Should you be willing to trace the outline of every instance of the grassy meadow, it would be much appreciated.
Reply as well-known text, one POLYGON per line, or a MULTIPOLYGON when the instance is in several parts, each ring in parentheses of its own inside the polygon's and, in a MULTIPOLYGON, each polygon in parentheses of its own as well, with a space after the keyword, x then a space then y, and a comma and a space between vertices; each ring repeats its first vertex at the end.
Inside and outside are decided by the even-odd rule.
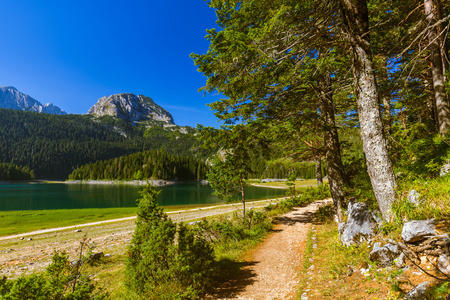
POLYGON ((16 234, 32 231, 58 227, 62 227, 112 219, 127 217, 135 215, 138 207, 126 207, 124 208, 102 208, 80 209, 45 210, 31 211, 4 211, 0 212, 0 236, 16 234))

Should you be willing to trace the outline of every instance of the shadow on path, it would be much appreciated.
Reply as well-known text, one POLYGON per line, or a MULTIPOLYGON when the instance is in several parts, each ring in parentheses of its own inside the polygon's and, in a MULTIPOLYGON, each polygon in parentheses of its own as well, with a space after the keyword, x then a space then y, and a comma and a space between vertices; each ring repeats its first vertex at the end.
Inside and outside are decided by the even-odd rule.
POLYGON ((209 295, 204 299, 217 299, 234 298, 238 294, 243 291, 244 291, 247 286, 252 285, 255 281, 256 273, 248 267, 254 266, 260 262, 235 262, 227 260, 219 263, 226 265, 224 271, 230 274, 221 274, 226 280, 222 282, 219 282, 219 287, 214 291, 209 293, 209 295))

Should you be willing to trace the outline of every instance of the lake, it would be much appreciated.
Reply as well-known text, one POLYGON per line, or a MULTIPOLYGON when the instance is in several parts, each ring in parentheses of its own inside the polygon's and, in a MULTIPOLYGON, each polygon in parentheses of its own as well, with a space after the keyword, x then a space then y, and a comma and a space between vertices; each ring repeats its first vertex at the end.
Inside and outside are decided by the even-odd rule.
MULTIPOLYGON (((32 210, 59 209, 99 208, 120 207, 131 207, 136 206, 135 201, 139 196, 138 191, 143 188, 129 185, 69 184, 47 183, 10 183, 8 184, 0 184, 0 211, 32 210)), ((195 184, 176 184, 156 188, 161 191, 158 202, 162 206, 178 206, 212 204, 216 204, 221 202, 218 198, 212 195, 212 190, 209 185, 195 184)), ((284 196, 285 190, 249 186, 246 189, 246 200, 267 199, 284 196)))

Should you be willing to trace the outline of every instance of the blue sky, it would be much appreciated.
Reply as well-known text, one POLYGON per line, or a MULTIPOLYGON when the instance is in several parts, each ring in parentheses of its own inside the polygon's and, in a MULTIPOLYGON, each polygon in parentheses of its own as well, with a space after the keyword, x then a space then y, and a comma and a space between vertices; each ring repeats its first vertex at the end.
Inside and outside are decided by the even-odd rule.
POLYGON ((202 0, 145 1, 81 0, 74 1, 56 0, 16 0, 0 2, 0 86, 12 86, 43 103, 51 102, 69 113, 83 114, 102 97, 124 92, 149 96, 158 104, 173 114, 176 124, 194 126, 198 123, 211 126, 218 126, 216 118, 206 105, 218 99, 218 95, 205 95, 197 90, 205 84, 206 78, 196 68, 188 55, 193 52, 204 54, 207 50, 206 29, 216 27, 214 11, 202 0))

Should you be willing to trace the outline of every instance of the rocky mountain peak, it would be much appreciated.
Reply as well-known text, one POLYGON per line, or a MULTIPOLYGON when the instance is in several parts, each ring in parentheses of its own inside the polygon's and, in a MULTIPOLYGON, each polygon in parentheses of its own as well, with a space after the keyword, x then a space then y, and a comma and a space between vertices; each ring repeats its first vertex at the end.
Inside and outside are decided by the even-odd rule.
POLYGON ((97 117, 108 115, 117 117, 125 121, 133 123, 149 120, 161 121, 170 124, 175 124, 172 115, 154 102, 151 98, 143 95, 136 95, 129 93, 122 93, 100 98, 96 104, 89 109, 88 113, 97 117))
POLYGON ((35 112, 52 114, 63 115, 68 114, 62 110, 58 107, 53 105, 54 104, 48 103, 43 105, 38 101, 28 95, 23 93, 19 91, 14 87, 10 86, 0 87, 0 108, 5 108, 21 110, 26 111, 31 111, 35 112))

